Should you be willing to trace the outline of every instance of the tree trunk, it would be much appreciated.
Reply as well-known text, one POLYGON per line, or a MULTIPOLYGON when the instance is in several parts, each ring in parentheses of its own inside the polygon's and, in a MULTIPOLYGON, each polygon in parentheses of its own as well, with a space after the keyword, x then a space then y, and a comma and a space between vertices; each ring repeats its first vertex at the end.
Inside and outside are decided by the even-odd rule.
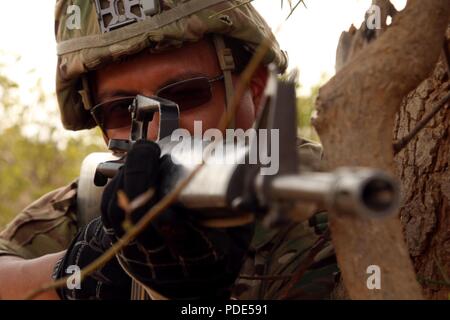
MULTIPOLYGON (((443 42, 445 30, 449 20, 450 6, 448 0, 409 0, 406 9, 399 14, 390 28, 376 41, 366 46, 360 45, 363 49, 327 84, 321 89, 317 103, 318 115, 314 122, 325 149, 327 162, 330 168, 353 165, 375 167, 394 172, 394 164, 392 143, 395 116, 400 107, 403 98, 430 74, 437 61, 443 42)), ((421 299, 421 294, 403 237, 400 221, 397 217, 377 221, 348 215, 349 216, 332 216, 330 224, 339 264, 349 296, 354 299, 421 299), (366 285, 367 276, 366 269, 373 264, 381 268, 382 290, 370 290, 366 285)))
MULTIPOLYGON (((401 217, 408 246, 419 280, 423 286, 426 297, 434 299, 450 299, 450 170, 449 166, 450 158, 450 111, 447 104, 415 138, 395 158, 396 170, 402 182, 404 205, 401 210, 401 217)), ((426 80, 406 98, 397 117, 394 134, 397 140, 403 137, 414 128, 417 124, 441 98, 450 92, 449 72, 444 53, 432 76, 426 80)), ((450 44, 450 28, 447 39, 450 44)))
MULTIPOLYGON (((418 278, 422 285, 425 296, 431 299, 448 299, 450 295, 450 225, 449 217, 450 211, 450 174, 449 170, 450 148, 450 111, 447 103, 433 119, 395 158, 395 167, 397 176, 401 178, 403 197, 403 205, 400 212, 405 236, 418 278)), ((450 50, 450 27, 448 27, 446 40, 447 52, 443 50, 441 58, 434 71, 432 76, 421 83, 419 87, 409 94, 403 102, 395 121, 394 135, 395 141, 405 137, 430 110, 442 96, 448 94, 450 87, 450 66, 448 54, 450 50)), ((370 35, 364 23, 358 30, 353 25, 349 31, 342 34, 337 53, 336 67, 337 71, 344 67, 355 55, 384 32, 387 26, 377 32, 375 36, 370 35)), ((389 2, 380 5, 384 10, 383 16, 389 15, 393 16, 397 13, 392 9, 389 2)))

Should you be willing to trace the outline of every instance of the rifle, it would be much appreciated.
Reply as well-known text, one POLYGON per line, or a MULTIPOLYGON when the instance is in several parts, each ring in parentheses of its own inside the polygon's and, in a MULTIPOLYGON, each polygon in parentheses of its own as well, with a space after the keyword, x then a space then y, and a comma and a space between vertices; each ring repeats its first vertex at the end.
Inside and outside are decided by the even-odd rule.
MULTIPOLYGON (((279 141, 270 141, 266 144, 258 143, 254 136, 242 143, 234 138, 211 142, 194 137, 182 142, 187 146, 202 146, 202 148, 180 148, 180 139, 173 139, 173 134, 178 127, 179 113, 178 106, 170 101, 156 97, 146 97, 138 95, 130 107, 132 118, 130 140, 111 140, 109 148, 114 154, 93 154, 87 157, 83 163, 80 177, 78 197, 79 220, 82 225, 99 214, 99 206, 102 188, 117 172, 125 161, 127 152, 137 139, 147 139, 148 125, 157 111, 160 116, 158 142, 162 151, 162 181, 159 187, 162 195, 167 194, 192 172, 195 167, 191 159, 204 159, 205 152, 211 156, 179 196, 176 205, 189 209, 210 225, 219 227, 240 225, 251 222, 256 218, 261 218, 267 226, 273 226, 291 220, 305 219, 304 214, 301 218, 287 215, 298 203, 312 204, 314 208, 324 209, 333 214, 357 214, 375 218, 384 217, 394 213, 398 210, 400 195, 398 184, 390 175, 377 169, 353 167, 341 168, 333 172, 316 171, 303 164, 297 150, 296 96, 294 83, 281 81, 273 71, 269 78, 264 97, 262 111, 253 129, 272 131, 279 137, 279 141), (249 161, 254 155, 258 146, 267 154, 278 154, 279 163, 277 172, 271 174, 263 174, 268 167, 260 161, 249 161), (215 161, 220 154, 209 152, 219 145, 227 152, 226 156, 237 161, 225 162, 215 161)), ((310 210, 306 218, 316 212, 310 210)))

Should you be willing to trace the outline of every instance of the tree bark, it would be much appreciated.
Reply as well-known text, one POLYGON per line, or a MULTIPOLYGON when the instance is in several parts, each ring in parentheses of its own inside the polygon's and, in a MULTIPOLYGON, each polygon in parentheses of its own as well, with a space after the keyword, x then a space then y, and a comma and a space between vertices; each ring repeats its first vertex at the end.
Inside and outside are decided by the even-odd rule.
MULTIPOLYGON (((445 31, 449 21, 450 7, 448 0, 409 0, 405 10, 398 14, 391 27, 382 34, 377 41, 368 45, 357 54, 350 63, 343 67, 337 75, 321 88, 317 102, 317 117, 313 122, 324 145, 326 160, 330 169, 342 166, 364 166, 380 168, 389 172, 394 172, 394 158, 392 145, 395 116, 399 109, 403 98, 431 73, 441 51, 445 31)), ((353 216, 338 216, 332 215, 330 225, 338 260, 349 296, 353 299, 420 299, 422 296, 403 236, 400 220, 396 217, 380 220, 374 220, 353 216), (366 286, 368 275, 365 270, 372 265, 378 265, 381 270, 381 290, 371 290, 366 286)))
MULTIPOLYGON (((396 170, 402 183, 404 205, 400 212, 408 247, 419 279, 423 287, 425 296, 432 299, 448 299, 450 295, 450 170, 449 166, 450 152, 450 110, 447 103, 423 130, 410 142, 406 148, 395 157, 396 170)), ((449 71, 443 54, 431 77, 427 79, 405 99, 397 116, 394 134, 397 141, 407 135, 438 101, 450 91, 449 71)), ((447 33, 447 43, 450 43, 450 28, 447 33)))

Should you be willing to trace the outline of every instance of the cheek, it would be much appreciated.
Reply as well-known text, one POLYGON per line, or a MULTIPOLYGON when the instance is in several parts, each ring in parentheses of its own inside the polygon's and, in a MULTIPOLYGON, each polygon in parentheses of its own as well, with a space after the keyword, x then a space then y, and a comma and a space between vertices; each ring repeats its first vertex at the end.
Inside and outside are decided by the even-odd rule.
POLYGON ((248 89, 241 100, 240 105, 236 113, 235 121, 236 125, 236 128, 240 128, 246 130, 252 127, 256 118, 256 113, 255 106, 253 101, 252 96, 248 89))

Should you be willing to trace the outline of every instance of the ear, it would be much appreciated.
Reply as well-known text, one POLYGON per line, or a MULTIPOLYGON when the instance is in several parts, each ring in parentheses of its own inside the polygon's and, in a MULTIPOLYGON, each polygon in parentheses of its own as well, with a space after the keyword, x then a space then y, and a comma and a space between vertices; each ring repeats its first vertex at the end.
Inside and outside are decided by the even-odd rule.
POLYGON ((258 115, 261 102, 263 96, 267 81, 268 77, 268 70, 266 66, 262 65, 260 65, 253 76, 253 77, 250 84, 250 88, 252 96, 252 98, 255 108, 255 113, 258 115))

